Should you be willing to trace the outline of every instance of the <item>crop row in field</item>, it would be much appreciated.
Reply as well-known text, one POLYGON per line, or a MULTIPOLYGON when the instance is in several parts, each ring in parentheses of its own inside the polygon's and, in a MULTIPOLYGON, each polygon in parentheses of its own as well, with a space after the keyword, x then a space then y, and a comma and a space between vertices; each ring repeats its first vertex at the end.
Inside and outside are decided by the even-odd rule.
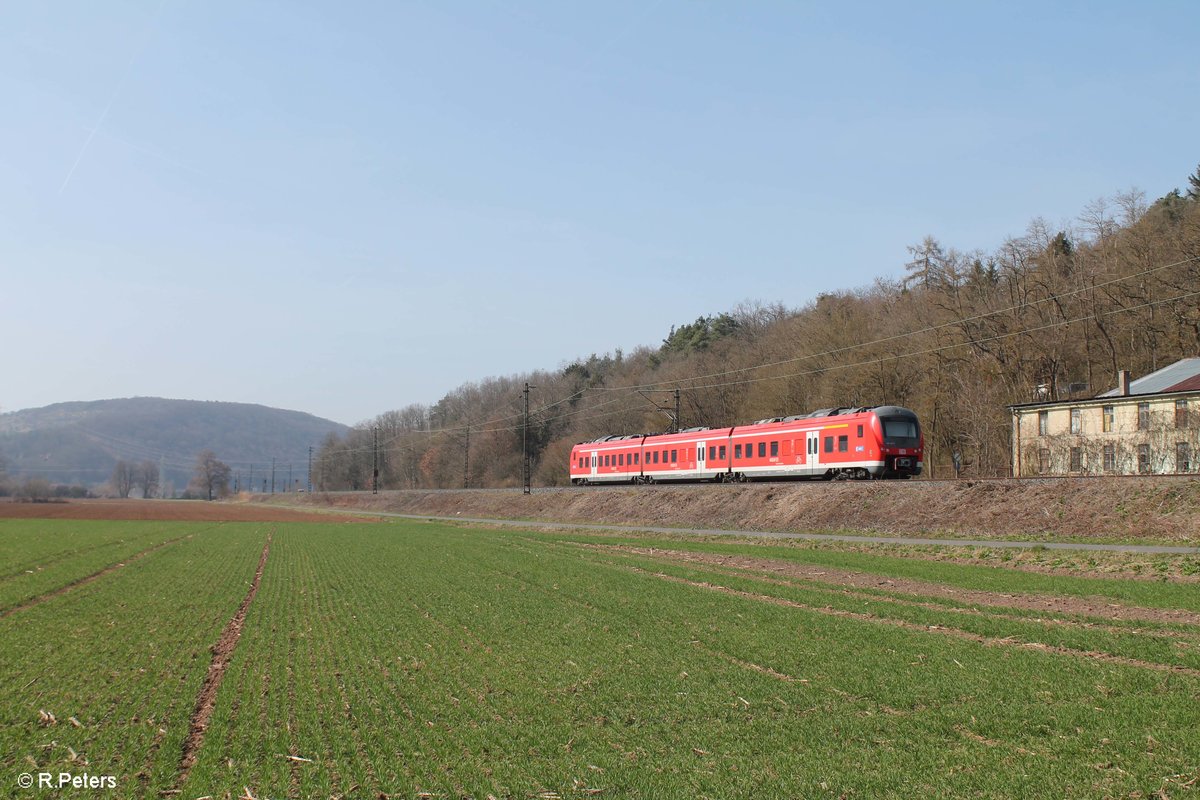
MULTIPOLYGON (((840 592, 581 548, 560 537, 405 524, 370 530, 295 528, 278 538, 243 640, 243 658, 232 666, 189 793, 252 790, 296 797, 425 792, 447 796, 671 796, 956 795, 1025 796, 1156 791, 1196 765, 1197 747, 1189 742, 1197 685, 1194 646, 1198 632, 1193 626, 1103 627, 1071 615, 965 614, 949 606, 845 596, 840 592)), ((1041 576, 1015 574, 1011 579, 1049 589, 1041 576)))
MULTIPOLYGON (((6 781, 23 772, 108 774, 119 778, 118 796, 137 796, 174 780, 195 696, 208 663, 208 649, 246 591, 246 584, 263 541, 255 526, 225 527, 179 524, 150 526, 152 532, 123 539, 126 551, 172 542, 89 583, 75 584, 99 562, 76 561, 76 574, 65 572, 65 562, 59 562, 58 578, 68 590, 11 613, 1 620, 5 669, 0 688, 0 750, 6 781)), ((36 523, 24 534, 7 526, 3 540, 7 550, 35 549, 54 536, 54 526, 77 532, 96 525, 97 544, 115 535, 114 523, 36 523)))
POLYGON ((174 542, 209 527, 190 524, 88 522, 76 523, 42 520, 0 520, 0 540, 6 543, 0 558, 0 615, 24 603, 109 568, 114 568, 170 542, 174 542))
POLYGON ((4 646, 19 642, 17 680, 3 683, 5 767, 12 772, 29 753, 41 768, 78 754, 119 776, 121 797, 180 791, 179 797, 411 797, 423 793, 444 797, 888 796, 1101 796, 1174 791, 1196 783, 1200 746, 1193 733, 1200 690, 1200 627, 1193 586, 1038 574, 885 555, 696 541, 480 530, 407 522, 378 525, 279 524, 190 772, 178 769, 189 717, 212 659, 208 650, 245 599, 266 534, 261 526, 220 526, 154 551, 131 566, 2 619, 4 646), (894 577, 896 585, 844 581, 849 574, 894 577), (61 722, 51 729, 38 724, 37 710, 52 708, 61 722), (1062 604, 1041 610, 1030 598, 1058 597, 1062 604), (38 646, 40 629, 60 639, 55 647, 38 646), (68 712, 82 727, 62 726, 68 712))

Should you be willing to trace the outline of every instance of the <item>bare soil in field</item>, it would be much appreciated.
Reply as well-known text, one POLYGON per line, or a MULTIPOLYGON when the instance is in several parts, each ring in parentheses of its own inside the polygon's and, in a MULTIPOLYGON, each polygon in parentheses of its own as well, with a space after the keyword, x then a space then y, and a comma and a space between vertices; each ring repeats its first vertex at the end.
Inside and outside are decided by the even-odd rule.
POLYGON ((1106 599, 1057 595, 1015 594, 966 589, 918 580, 852 571, 833 567, 808 565, 782 560, 649 548, 596 545, 592 547, 653 557, 675 562, 718 566, 737 570, 766 573, 776 577, 835 586, 851 590, 868 589, 946 599, 967 604, 1079 615, 1115 620, 1130 620, 1200 625, 1200 614, 1184 610, 1135 607, 1114 603, 1106 599))
POLYGON ((189 732, 184 742, 176 784, 177 788, 184 783, 195 765, 216 704, 217 694, 235 649, 240 639, 248 610, 258 591, 269 554, 272 534, 268 534, 250 587, 238 610, 227 624, 218 641, 211 649, 212 660, 189 722, 189 732))
POLYGON ((536 491, 524 496, 519 490, 399 491, 276 496, 276 501, 366 511, 571 522, 789 532, 844 531, 906 535, 952 535, 972 537, 1053 538, 1200 543, 1200 478, 1057 479, 1010 481, 926 481, 810 482, 733 485, 689 485, 673 487, 599 487, 536 491))
POLYGON ((346 522, 348 518, 332 516, 326 513, 302 511, 268 505, 225 502, 154 500, 76 500, 48 503, 0 502, 0 518, 106 520, 148 520, 214 522, 346 522))

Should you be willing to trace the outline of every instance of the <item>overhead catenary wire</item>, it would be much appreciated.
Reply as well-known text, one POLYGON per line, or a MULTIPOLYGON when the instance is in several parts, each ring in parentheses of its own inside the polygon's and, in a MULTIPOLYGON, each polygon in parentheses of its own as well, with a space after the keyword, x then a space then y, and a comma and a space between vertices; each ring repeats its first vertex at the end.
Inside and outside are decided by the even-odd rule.
MULTIPOLYGON (((1055 321, 1031 328, 1023 328, 985 337, 974 337, 934 347, 890 354, 885 356, 778 374, 707 383, 697 382, 839 355, 850 351, 904 340, 1060 300, 1200 260, 1199 255, 1035 300, 931 326, 781 360, 705 374, 673 378, 655 382, 625 386, 593 386, 580 389, 530 412, 544 423, 555 422, 574 417, 580 422, 628 412, 627 407, 604 411, 607 407, 620 403, 639 391, 672 384, 685 386, 687 390, 701 390, 781 380, 859 367, 998 341, 1193 298, 1200 295, 1198 291, 1055 321), (546 411, 583 398, 586 392, 609 393, 613 399, 546 417, 546 411)), ((163 465, 179 470, 191 470, 195 463, 167 457, 167 453, 144 444, 85 429, 84 433, 106 446, 135 458, 158 461, 163 465)), ((524 418, 522 410, 471 425, 472 431, 478 434, 520 431, 523 423, 504 425, 524 418)), ((382 448, 406 437, 465 432, 467 425, 437 427, 405 428, 378 442, 382 448)), ((374 443, 366 446, 338 449, 338 455, 372 451, 374 443)), ((57 471, 51 464, 20 470, 28 473, 57 471)), ((264 460, 227 462, 232 467, 246 467, 264 460)), ((284 460, 298 463, 307 460, 307 454, 299 454, 294 458, 284 460)), ((76 472, 103 472, 98 468, 78 468, 76 472)))
MULTIPOLYGON (((1200 256, 1194 256, 1182 260, 1158 266, 1096 284, 1090 284, 1080 288, 1052 295, 1036 300, 1017 304, 976 315, 924 328, 892 335, 865 342, 846 345, 821 352, 802 355, 777 361, 743 367, 682 379, 686 381, 702 380, 747 372, 834 355, 853 350, 887 343, 983 320, 992 317, 1042 305, 1115 284, 1200 260, 1200 256)), ((614 391, 651 389, 676 383, 681 379, 670 379, 627 387, 600 387, 595 391, 614 391)))
MULTIPOLYGON (((703 380, 706 376, 679 378, 669 382, 685 383, 688 390, 709 389, 774 381, 871 365, 893 360, 932 354, 1054 329, 1064 326, 1135 311, 1144 308, 1172 303, 1200 296, 1200 290, 1171 297, 1119 308, 1096 314, 1089 314, 1061 320, 1030 328, 1023 328, 987 337, 978 337, 929 348, 794 372, 713 383, 692 385, 688 381, 703 380)), ((589 409, 577 409, 562 415, 542 418, 542 422, 556 421, 585 413, 581 420, 597 419, 625 412, 624 408, 597 414, 596 410, 620 402, 641 389, 646 385, 623 387, 598 387, 593 390, 624 394, 589 409)), ((921 335, 946 326, 933 326, 896 337, 835 349, 808 356, 808 358, 832 355, 848 350, 905 337, 921 335)), ((445 433, 460 431, 461 427, 447 428, 411 429, 396 436, 445 433)), ((520 425, 488 428, 488 432, 519 431, 520 425)), ((368 447, 340 449, 339 454, 369 451, 368 447)), ((759 367, 764 367, 796 362, 802 359, 792 359, 759 367)), ((733 374, 744 370, 734 370, 714 375, 733 374)), ((566 398, 543 408, 561 404, 566 398)), ((582 394, 576 391, 570 397, 582 394)))

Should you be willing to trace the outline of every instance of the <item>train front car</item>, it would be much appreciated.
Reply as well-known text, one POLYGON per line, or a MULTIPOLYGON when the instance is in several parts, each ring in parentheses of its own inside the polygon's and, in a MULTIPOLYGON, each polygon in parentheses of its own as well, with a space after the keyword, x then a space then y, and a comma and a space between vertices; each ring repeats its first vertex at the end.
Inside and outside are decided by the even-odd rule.
POLYGON ((923 469, 923 435, 917 415, 909 409, 895 406, 882 406, 871 409, 871 428, 879 449, 880 463, 871 470, 873 476, 881 478, 909 478, 920 475, 923 469))

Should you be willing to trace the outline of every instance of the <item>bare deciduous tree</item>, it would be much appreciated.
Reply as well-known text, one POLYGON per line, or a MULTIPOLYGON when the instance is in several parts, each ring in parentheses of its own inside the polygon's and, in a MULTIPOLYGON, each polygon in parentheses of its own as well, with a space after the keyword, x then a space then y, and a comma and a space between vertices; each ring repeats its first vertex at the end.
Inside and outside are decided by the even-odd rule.
POLYGON ((121 499, 128 498, 135 482, 136 468, 134 464, 119 459, 114 466, 110 479, 111 488, 121 499))
POLYGON ((146 460, 139 463, 136 473, 136 484, 141 489, 143 498, 148 499, 154 497, 158 491, 160 477, 158 464, 150 460, 146 460))
POLYGON ((217 459, 215 453, 207 449, 199 454, 194 471, 193 486, 207 494, 207 499, 211 501, 215 496, 224 498, 229 492, 229 483, 231 475, 231 468, 217 459))

